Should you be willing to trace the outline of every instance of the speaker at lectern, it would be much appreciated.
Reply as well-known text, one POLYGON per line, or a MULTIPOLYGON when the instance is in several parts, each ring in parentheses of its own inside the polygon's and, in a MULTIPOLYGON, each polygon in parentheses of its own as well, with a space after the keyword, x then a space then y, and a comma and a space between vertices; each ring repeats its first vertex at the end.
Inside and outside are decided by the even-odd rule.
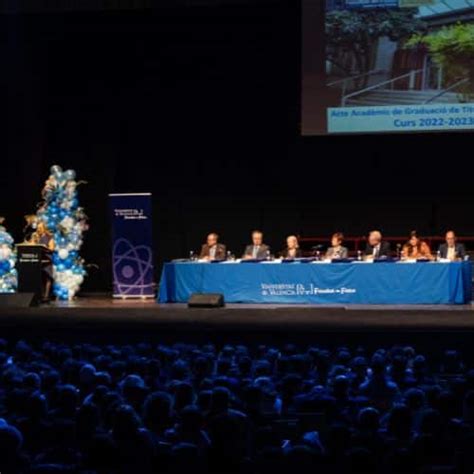
POLYGON ((52 252, 46 247, 42 245, 18 244, 17 247, 18 292, 23 293, 34 293, 36 300, 42 300, 46 295, 46 286, 48 281, 51 277, 51 256, 52 252))

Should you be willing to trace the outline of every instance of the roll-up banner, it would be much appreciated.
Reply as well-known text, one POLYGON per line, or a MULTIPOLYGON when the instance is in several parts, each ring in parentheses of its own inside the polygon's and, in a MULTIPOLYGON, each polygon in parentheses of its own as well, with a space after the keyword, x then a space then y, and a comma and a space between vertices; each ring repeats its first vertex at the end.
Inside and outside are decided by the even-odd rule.
POLYGON ((114 298, 153 298, 155 293, 152 245, 152 212, 151 193, 128 193, 126 194, 109 194, 112 223, 112 254, 113 294, 114 298))

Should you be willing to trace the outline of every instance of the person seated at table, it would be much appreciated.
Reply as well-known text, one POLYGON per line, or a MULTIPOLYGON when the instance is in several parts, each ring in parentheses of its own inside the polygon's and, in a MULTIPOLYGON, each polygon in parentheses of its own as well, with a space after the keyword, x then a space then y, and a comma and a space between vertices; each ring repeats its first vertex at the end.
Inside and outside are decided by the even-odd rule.
POLYGON ((390 243, 382 240, 382 236, 381 232, 377 230, 374 230, 369 233, 366 248, 364 252, 364 259, 376 259, 384 257, 390 257, 391 253, 390 243))
POLYGON ((205 260, 224 260, 226 257, 226 246, 222 244, 218 243, 219 237, 217 233, 210 233, 207 237, 206 243, 202 245, 200 254, 198 258, 205 260))
POLYGON ((257 229, 252 232, 252 244, 246 246, 245 250, 242 257, 244 259, 263 259, 267 258, 270 251, 270 247, 263 243, 263 233, 257 229))
POLYGON ((433 259, 429 245, 419 237, 416 231, 411 231, 409 239, 402 249, 402 259, 433 259))
POLYGON ((344 238, 343 234, 341 232, 337 232, 332 235, 331 240, 331 246, 327 250, 325 255, 325 259, 344 259, 348 257, 348 249, 342 245, 344 238))
POLYGON ((299 247, 298 238, 294 235, 289 235, 286 240, 287 244, 286 248, 280 252, 281 257, 286 259, 299 258, 303 255, 300 248, 299 247))
POLYGON ((467 256, 465 246, 461 243, 457 242, 457 238, 454 232, 451 230, 446 232, 445 237, 445 242, 439 246, 439 252, 440 258, 444 259, 448 259, 451 261, 462 260, 467 256))

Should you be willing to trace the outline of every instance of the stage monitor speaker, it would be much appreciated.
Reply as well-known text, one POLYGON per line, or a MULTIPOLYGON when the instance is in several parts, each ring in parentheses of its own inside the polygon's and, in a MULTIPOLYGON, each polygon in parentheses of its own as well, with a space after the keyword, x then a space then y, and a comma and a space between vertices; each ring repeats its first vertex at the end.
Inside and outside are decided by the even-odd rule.
POLYGON ((188 307, 193 308, 219 308, 225 306, 223 294, 207 293, 193 293, 190 297, 188 301, 188 307))
POLYGON ((38 299, 35 293, 31 292, 24 292, 22 293, 0 294, 0 308, 24 308, 33 307, 38 305, 38 299))

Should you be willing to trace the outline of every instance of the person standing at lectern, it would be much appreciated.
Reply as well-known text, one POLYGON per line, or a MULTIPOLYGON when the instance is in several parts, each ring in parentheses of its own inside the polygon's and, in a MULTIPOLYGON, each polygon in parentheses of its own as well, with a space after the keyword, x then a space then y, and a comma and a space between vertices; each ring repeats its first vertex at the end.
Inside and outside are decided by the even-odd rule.
POLYGON ((244 253, 242 257, 244 259, 266 259, 270 251, 270 247, 263 243, 263 233, 257 229, 252 232, 252 244, 247 246, 246 247, 244 253))
POLYGON ((32 238, 33 243, 37 245, 42 245, 46 247, 50 250, 53 251, 55 247, 53 236, 47 228, 43 222, 38 222, 36 232, 33 233, 32 238))
POLYGON ((36 215, 34 214, 28 214, 30 215, 25 215, 24 218, 26 223, 23 229, 24 238, 24 242, 29 243, 31 243, 33 238, 33 234, 36 232, 37 228, 38 221, 36 215))
MULTIPOLYGON (((47 228, 44 223, 40 221, 37 225, 36 231, 32 235, 31 243, 37 245, 42 245, 49 249, 52 252, 55 248, 55 243, 52 235, 47 228)), ((52 282, 54 277, 53 272, 53 268, 52 261, 43 267, 43 301, 45 302, 49 301, 50 297, 52 282)), ((48 259, 52 258, 49 255, 48 259)))
POLYGON ((218 243, 219 238, 218 234, 214 233, 210 233, 207 237, 206 243, 202 245, 201 250, 199 257, 200 259, 209 260, 225 260, 226 256, 226 246, 222 244, 218 243))
POLYGON ((374 230, 369 233, 367 245, 364 254, 365 260, 376 259, 383 257, 390 257, 391 252, 390 243, 382 240, 382 236, 381 232, 377 230, 374 230))
POLYGON ((441 258, 445 259, 449 259, 450 261, 463 260, 466 255, 466 251, 465 246, 461 243, 457 243, 457 238, 453 230, 451 230, 445 233, 445 243, 441 244, 439 248, 439 254, 441 258))

